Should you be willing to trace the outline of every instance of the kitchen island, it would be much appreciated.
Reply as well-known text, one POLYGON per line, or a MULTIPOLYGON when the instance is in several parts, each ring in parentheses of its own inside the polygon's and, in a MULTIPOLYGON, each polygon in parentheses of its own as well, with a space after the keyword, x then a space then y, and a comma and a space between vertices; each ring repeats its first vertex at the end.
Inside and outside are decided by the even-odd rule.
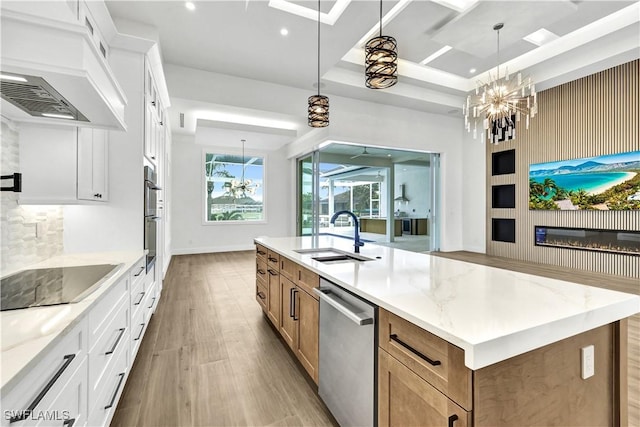
POLYGON ((344 239, 297 237, 293 238, 258 238, 256 242, 284 259, 333 282, 379 307, 378 425, 388 425, 392 419, 408 422, 428 422, 422 417, 451 425, 624 425, 626 418, 626 353, 619 348, 626 342, 625 318, 640 311, 640 300, 638 296, 525 274, 368 244, 361 248, 361 255, 372 259, 364 262, 323 263, 295 250, 318 248, 352 249, 344 239), (424 354, 439 356, 437 368, 424 363, 424 354), (593 361, 594 373, 582 372, 582 358, 589 365, 593 361), (404 347, 388 337, 406 335, 404 347), (591 344, 595 358, 588 358, 591 344))

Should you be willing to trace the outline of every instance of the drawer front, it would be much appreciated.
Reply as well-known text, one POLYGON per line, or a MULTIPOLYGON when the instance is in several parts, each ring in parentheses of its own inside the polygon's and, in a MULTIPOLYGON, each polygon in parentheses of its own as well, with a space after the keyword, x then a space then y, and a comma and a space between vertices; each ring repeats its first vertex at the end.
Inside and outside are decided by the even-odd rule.
POLYGON ((128 304, 123 304, 118 312, 115 316, 105 332, 91 351, 89 357, 89 384, 90 396, 89 407, 92 409, 100 392, 104 387, 104 383, 106 379, 106 374, 111 370, 114 363, 119 357, 120 353, 128 352, 130 339, 129 314, 130 309, 128 304))
POLYGON ((269 270, 273 270, 277 272, 279 272, 280 268, 280 255, 276 252, 269 250, 268 251, 267 262, 267 266, 269 270))
POLYGON ((90 411, 89 416, 89 426, 96 427, 107 426, 110 422, 120 397, 124 388, 128 373, 128 368, 129 364, 127 351, 123 351, 118 357, 111 368, 105 376, 104 385, 97 391, 98 395, 95 401, 94 406, 90 411))
POLYGON ((158 301, 158 286, 155 282, 147 291, 145 297, 145 301, 143 309, 145 310, 145 319, 150 320, 151 316, 155 311, 158 301))
POLYGON ((378 357, 378 427, 433 426, 466 427, 472 425, 472 413, 462 408, 404 365, 384 351, 380 349, 378 357))
POLYGON ((10 390, 2 392, 2 409, 1 426, 10 425, 14 427, 26 425, 33 425, 38 421, 29 418, 19 421, 9 422, 11 417, 25 415, 27 409, 32 409, 32 413, 37 414, 47 409, 64 387, 73 377, 81 365, 85 367, 81 374, 86 387, 87 380, 86 365, 82 365, 86 358, 87 350, 88 321, 83 319, 51 349, 46 351, 46 355, 36 366, 32 368, 18 384, 10 390))
POLYGON ((380 323, 379 332, 379 346, 448 397, 467 410, 472 410, 472 372, 464 364, 464 354, 463 350, 403 319, 381 308, 379 314, 380 323))
POLYGON ((280 273, 288 279, 295 282, 298 278, 298 264, 280 255, 280 273))
POLYGON ((144 334, 147 324, 146 320, 144 316, 146 312, 141 308, 137 310, 132 318, 130 330, 131 348, 131 352, 132 356, 131 360, 134 360, 138 350, 144 334))
POLYGON ((156 265, 153 265, 149 271, 148 270, 144 278, 145 286, 144 284, 145 289, 149 289, 152 285, 156 283, 156 265))
POLYGON ((310 295, 314 298, 318 300, 319 298, 312 289, 319 287, 319 276, 315 273, 303 267, 298 266, 298 270, 297 285, 306 291, 310 295))
POLYGON ((135 286, 135 288, 132 288, 130 302, 131 306, 131 310, 132 316, 136 316, 142 309, 144 302, 146 293, 145 290, 145 280, 140 280, 135 286))
POLYGON ((86 425, 88 409, 87 406, 87 383, 86 378, 87 358, 85 358, 69 381, 57 395, 54 400, 46 410, 46 415, 55 416, 57 420, 41 420, 36 424, 43 427, 53 425, 66 426, 72 426, 76 427, 86 425))
POLYGON ((118 283, 114 284, 98 303, 92 308, 88 316, 89 322, 89 349, 92 349, 97 342, 99 338, 104 332, 107 326, 113 318, 115 312, 119 309, 121 304, 128 304, 127 295, 129 292, 129 279, 126 275, 118 283))
POLYGON ((256 256, 258 260, 264 262, 266 265, 268 252, 267 250, 264 246, 257 244, 256 245, 256 256))
POLYGON ((268 278, 267 265, 266 261, 262 261, 259 259, 257 259, 256 264, 256 277, 258 280, 262 280, 265 284, 267 282, 268 278))
POLYGON ((130 277, 132 285, 132 288, 136 286, 138 281, 143 280, 145 276, 146 260, 144 256, 143 258, 136 263, 130 270, 130 277))
POLYGON ((257 301, 260 305, 265 313, 267 312, 267 297, 268 293, 267 286, 266 284, 259 280, 256 283, 256 299, 257 301))

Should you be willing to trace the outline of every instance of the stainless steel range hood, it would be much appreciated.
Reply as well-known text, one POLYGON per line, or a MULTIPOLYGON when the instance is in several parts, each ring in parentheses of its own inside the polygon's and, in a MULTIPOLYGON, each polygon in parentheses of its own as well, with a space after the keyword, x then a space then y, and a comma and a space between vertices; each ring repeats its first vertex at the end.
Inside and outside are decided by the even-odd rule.
POLYGON ((86 122, 90 121, 68 101, 42 78, 33 76, 2 73, 0 79, 0 94, 3 99, 14 105, 34 117, 42 117, 66 120, 73 120, 86 122))
POLYGON ((399 191, 397 191, 401 194, 393 200, 395 201, 398 202, 403 202, 408 203, 409 201, 410 200, 405 197, 405 188, 404 184, 403 184, 399 186, 399 191))

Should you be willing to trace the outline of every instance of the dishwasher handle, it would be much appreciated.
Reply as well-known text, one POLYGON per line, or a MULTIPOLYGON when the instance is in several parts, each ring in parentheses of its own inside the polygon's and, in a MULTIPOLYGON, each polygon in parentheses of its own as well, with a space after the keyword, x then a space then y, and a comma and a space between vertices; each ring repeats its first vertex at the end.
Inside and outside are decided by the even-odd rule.
POLYGON ((313 290, 315 294, 319 296, 320 299, 333 307, 352 321, 360 326, 372 324, 374 323, 374 318, 364 313, 357 313, 352 309, 356 309, 352 305, 332 294, 331 293, 330 289, 324 288, 314 288, 313 290))

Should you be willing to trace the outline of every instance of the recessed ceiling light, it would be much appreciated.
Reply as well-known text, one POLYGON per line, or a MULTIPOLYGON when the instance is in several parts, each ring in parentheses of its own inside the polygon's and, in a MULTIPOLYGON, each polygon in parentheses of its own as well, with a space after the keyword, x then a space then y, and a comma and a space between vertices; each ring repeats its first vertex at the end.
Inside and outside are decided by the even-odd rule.
POLYGON ((420 64, 425 65, 430 62, 452 49, 452 47, 448 45, 447 45, 437 51, 426 58, 422 61, 421 60, 420 64))
POLYGON ((12 75, 4 74, 0 74, 0 79, 4 80, 20 82, 27 82, 27 78, 26 80, 24 77, 12 75))
POLYGON ((544 28, 542 28, 528 35, 523 38, 524 40, 529 42, 538 46, 548 43, 559 38, 559 36, 549 31, 544 28))
POLYGON ((469 73, 473 74, 476 73, 477 69, 476 71, 476 68, 471 68, 469 71, 469 73))
POLYGON ((286 28, 281 28, 280 33, 283 36, 287 36, 289 33, 288 29, 286 28))
POLYGON ((391 157, 392 155, 391 154, 387 154, 387 157, 391 157))
POLYGON ((66 114, 60 114, 46 113, 42 113, 42 116, 50 118, 70 119, 74 119, 74 117, 70 115, 66 114))
POLYGON ((188 10, 192 11, 196 8, 194 3, 190 1, 186 1, 188 2, 185 2, 185 6, 188 10))

